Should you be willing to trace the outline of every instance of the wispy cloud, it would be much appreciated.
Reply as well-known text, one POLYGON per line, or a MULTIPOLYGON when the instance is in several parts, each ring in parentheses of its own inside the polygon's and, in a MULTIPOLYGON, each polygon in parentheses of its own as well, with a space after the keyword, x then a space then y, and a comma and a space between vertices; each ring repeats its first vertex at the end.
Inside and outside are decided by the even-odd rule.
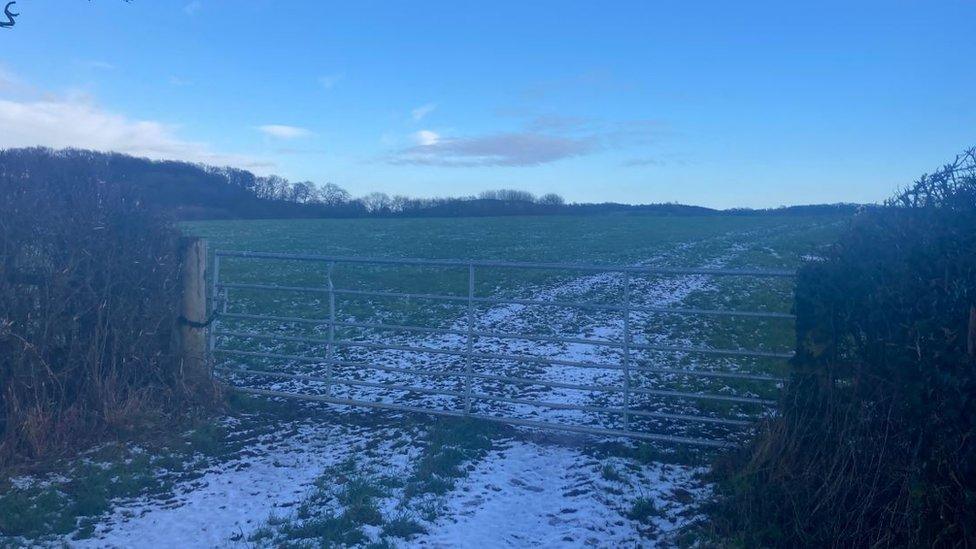
POLYGON ((333 88, 338 82, 344 78, 344 75, 340 73, 334 73, 336 74, 325 75, 318 78, 319 83, 324 89, 328 90, 333 88))
POLYGON ((304 128, 293 126, 277 124, 266 125, 258 126, 257 129, 268 136, 280 139, 293 139, 305 137, 312 135, 311 131, 304 128))
POLYGON ((273 150, 274 153, 280 155, 319 155, 328 154, 330 151, 324 148, 309 148, 287 147, 280 147, 273 150))
POLYGON ((603 121, 589 118, 551 114, 509 113, 522 120, 522 130, 463 136, 445 135, 429 130, 421 130, 411 135, 414 145, 401 148, 384 157, 385 162, 398 165, 422 165, 452 167, 483 167, 490 166, 531 167, 608 150, 641 148, 653 143, 663 131, 661 123, 653 120, 603 121))
POLYGON ((436 144, 440 139, 440 135, 434 131, 428 130, 421 130, 413 134, 414 141, 420 146, 428 146, 436 144))
POLYGON ((621 166, 626 167, 635 167, 658 166, 663 166, 667 163, 662 159, 654 157, 644 157, 642 158, 635 158, 626 160, 621 163, 621 166))
POLYGON ((601 129, 609 146, 619 148, 650 145, 656 143, 664 136, 674 134, 669 125, 660 120, 654 119, 635 119, 606 125, 601 129))
POLYGON ((577 139, 526 132, 514 133, 501 133, 474 137, 454 138, 444 138, 430 132, 437 137, 419 144, 399 151, 387 160, 394 164, 423 165, 454 167, 472 167, 503 166, 516 167, 535 166, 590 153, 597 144, 588 139, 577 139))
POLYGON ((0 92, 8 92, 17 90, 25 87, 25 83, 17 76, 0 65, 0 92))
POLYGON ((575 116, 567 116, 552 114, 541 114, 532 116, 529 120, 527 125, 530 130, 544 132, 572 132, 586 129, 593 121, 587 118, 575 116))
POLYGON ((193 0, 187 4, 183 7, 183 11, 188 15, 193 15, 197 13, 203 6, 201 0, 193 0))
POLYGON ((548 101, 554 96, 569 94, 599 96, 609 92, 624 90, 631 90, 635 87, 632 82, 621 79, 611 71, 603 69, 594 69, 550 79, 538 81, 523 90, 521 94, 522 99, 531 103, 541 101, 548 101))
POLYGON ((116 69, 115 65, 105 61, 97 60, 90 60, 82 63, 85 67, 96 70, 102 70, 106 71, 116 69))
POLYGON ((434 103, 427 103, 412 110, 411 115, 414 121, 419 121, 423 119, 437 108, 437 105, 434 103))
POLYGON ((179 137, 175 126, 149 120, 136 120, 107 110, 99 106, 89 97, 80 96, 56 97, 47 96, 39 99, 19 100, 0 98, 0 148, 39 146, 58 148, 69 147, 118 152, 154 159, 169 159, 220 165, 231 165, 263 172, 272 167, 272 163, 239 155, 216 153, 205 143, 185 140, 179 137))
POLYGON ((651 156, 645 156, 633 158, 623 161, 620 165, 624 167, 652 167, 675 166, 686 166, 695 164, 694 159, 690 159, 684 155, 673 153, 661 153, 651 156))

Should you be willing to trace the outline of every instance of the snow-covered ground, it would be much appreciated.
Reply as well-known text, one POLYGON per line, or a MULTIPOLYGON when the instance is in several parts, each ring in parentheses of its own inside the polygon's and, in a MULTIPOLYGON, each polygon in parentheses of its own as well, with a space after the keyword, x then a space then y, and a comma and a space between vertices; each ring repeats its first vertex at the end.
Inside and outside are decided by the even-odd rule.
POLYGON ((324 468, 347 458, 363 438, 374 434, 362 429, 349 429, 343 426, 321 426, 302 424, 263 437, 248 448, 249 455, 214 466, 201 477, 183 483, 175 489, 176 497, 166 501, 148 498, 117 506, 109 517, 99 524, 92 539, 69 542, 77 547, 219 547, 233 545, 263 523, 270 513, 283 513, 299 504, 324 468))
MULTIPOLYGON (((407 513, 423 525, 428 532, 408 540, 386 539, 397 546, 464 547, 506 546, 515 547, 615 547, 644 540, 648 544, 695 518, 694 504, 708 495, 710 489, 698 478, 704 469, 611 456, 596 456, 577 440, 526 439, 520 437, 500 439, 492 450, 474 464, 452 491, 434 501, 438 512, 434 521, 421 520, 417 502, 405 503, 399 490, 380 503, 387 519, 407 513), (629 517, 635 498, 649 499, 657 510, 648 523, 629 517)), ((251 536, 268 522, 295 521, 298 507, 315 489, 316 480, 329 477, 328 470, 348 460, 355 461, 356 472, 374 478, 403 478, 408 475, 419 452, 423 429, 390 425, 362 426, 341 422, 323 425, 316 420, 290 423, 250 445, 242 456, 209 468, 202 476, 177 485, 173 498, 162 501, 150 497, 118 504, 98 525, 90 540, 64 540, 75 547, 221 547, 254 546, 251 536)), ((365 527, 375 540, 383 536, 378 528, 365 527)))
MULTIPOLYGON (((377 500, 386 521, 409 515, 426 532, 406 539, 385 535, 379 526, 362 526, 368 540, 396 546, 464 547, 504 546, 523 547, 652 545, 697 518, 695 507, 710 493, 699 468, 639 459, 634 453, 597 451, 592 440, 581 436, 550 436, 517 429, 494 441, 491 450, 464 463, 464 474, 448 492, 431 499, 409 497, 397 483, 377 500), (636 503, 654 512, 635 515, 636 503)), ((275 544, 280 538, 253 539, 261 527, 302 522, 297 509, 328 483, 337 464, 354 462, 356 471, 371 479, 403 479, 409 477, 425 447, 426 426, 409 416, 374 411, 385 418, 374 425, 360 420, 364 412, 350 407, 304 403, 317 412, 304 419, 292 419, 256 439, 234 458, 213 466, 202 475, 177 485, 174 498, 119 502, 87 541, 65 540, 78 547, 225 547, 275 544)), ((554 312, 518 305, 504 305, 478 311, 478 329, 528 333, 542 325, 563 336, 620 341, 622 318, 596 312, 554 312)), ((488 360, 478 366, 480 372, 584 385, 620 385, 620 371, 552 365, 527 365, 488 360)), ((589 345, 540 343, 522 340, 481 339, 477 351, 527 355, 577 361, 616 363, 615 349, 589 345)), ((635 303, 657 306, 679 306, 691 295, 709 289, 710 280, 703 276, 633 279, 631 289, 635 303)), ((516 404, 480 402, 474 410, 485 415, 503 415, 581 425, 619 427, 620 419, 606 414, 516 404)), ((567 404, 620 407, 619 395, 558 388, 503 387, 477 382, 471 390, 567 404)), ((345 358, 401 368, 448 372, 463 366, 459 357, 367 349, 345 358)), ((600 274, 580 277, 554 287, 536 289, 532 298, 556 301, 590 295, 611 295, 620 291, 620 275, 600 274)), ((408 394, 369 387, 334 387, 335 396, 365 400, 380 399, 420 406, 459 406, 456 397, 408 394)), ((323 383, 231 375, 233 383, 294 393, 323 394, 323 383)), ((400 335, 391 340, 396 344, 451 349, 464 346, 459 335, 400 335)), ((389 371, 349 371, 344 374, 375 383, 418 381, 389 371)), ((634 396, 631 403, 666 412, 688 412, 687 405, 634 396)), ((692 345, 680 335, 644 331, 634 341, 692 345)), ((719 267, 738 252, 733 234, 722 256, 713 257, 708 266, 719 267)), ((683 426, 657 421, 642 426, 670 434, 687 434, 683 426)), ((322 376, 324 366, 296 362, 288 371, 322 376)), ((458 390, 461 386, 434 376, 426 386, 458 390)), ((643 325, 653 318, 637 312, 630 322, 643 325)), ((641 378, 651 388, 669 377, 641 378)), ((460 317, 453 326, 464 330, 466 320, 460 317)), ((236 419, 226 420, 233 431, 236 419)))
POLYGON ((648 536, 665 534, 693 518, 688 503, 706 496, 709 490, 695 476, 701 470, 658 463, 638 465, 623 459, 597 460, 572 447, 518 441, 494 451, 477 465, 460 487, 448 496, 448 511, 429 533, 411 541, 416 544, 443 547, 556 547, 561 546, 618 547, 631 545, 648 536), (648 498, 661 512, 649 527, 627 517, 634 497, 648 498), (620 480, 608 480, 601 475, 604 467, 625 471, 620 480))

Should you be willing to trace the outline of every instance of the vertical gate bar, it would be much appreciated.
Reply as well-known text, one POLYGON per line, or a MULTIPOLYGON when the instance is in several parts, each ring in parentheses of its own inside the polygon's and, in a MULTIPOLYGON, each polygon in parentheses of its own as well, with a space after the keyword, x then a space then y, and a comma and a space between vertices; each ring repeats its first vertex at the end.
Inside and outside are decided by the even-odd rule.
POLYGON ((329 322, 328 341, 327 364, 327 389, 326 394, 331 397, 332 391, 332 386, 333 368, 335 361, 335 327, 336 317, 335 298, 333 276, 335 262, 329 262, 327 270, 328 295, 329 303, 329 322))
POLYGON ((630 349, 631 340, 630 319, 631 314, 630 303, 630 280, 629 271, 623 271, 624 300, 623 307, 624 310, 622 360, 624 379, 624 429, 629 431, 630 427, 630 349))
POLYGON ((469 263, 468 267, 468 289, 467 312, 467 328, 465 362, 465 413, 469 414, 471 410, 471 385, 472 363, 474 322, 474 293, 475 267, 473 263, 469 263))
MULTIPOLYGON (((211 282, 211 286, 210 303, 211 307, 210 314, 215 316, 219 302, 218 295, 220 286, 219 282, 220 262, 220 256, 215 253, 214 256, 213 270, 211 282)), ((216 345, 216 328, 211 321, 209 328, 208 335, 208 346, 211 354, 216 345)), ((226 301, 224 304, 224 312, 226 312, 226 301)))

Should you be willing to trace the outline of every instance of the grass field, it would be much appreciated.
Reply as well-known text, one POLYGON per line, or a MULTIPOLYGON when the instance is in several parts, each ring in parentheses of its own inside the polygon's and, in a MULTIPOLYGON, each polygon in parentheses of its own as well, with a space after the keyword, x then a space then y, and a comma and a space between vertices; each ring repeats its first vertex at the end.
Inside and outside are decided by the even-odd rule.
POLYGON ((736 234, 765 232, 754 248, 735 263, 771 267, 797 267, 804 253, 830 240, 840 219, 827 217, 725 216, 690 217, 620 216, 548 216, 544 217, 494 217, 476 218, 253 220, 197 222, 183 224, 189 233, 206 237, 216 249, 254 250, 335 255, 461 259, 629 264, 666 254, 673 266, 696 266, 709 259, 723 244, 728 245, 736 234), (701 247, 694 253, 672 255, 675 245, 714 239, 714 245, 701 247))
MULTIPOLYGON (((317 254, 321 255, 396 258, 495 260, 684 267, 713 266, 718 259, 725 267, 797 268, 805 255, 815 253, 818 246, 830 241, 841 220, 826 218, 712 216, 708 217, 552 217, 488 218, 223 221, 185 224, 187 232, 207 238, 212 249, 317 254)), ((467 270, 396 267, 363 267, 339 265, 333 277, 337 287, 466 295, 467 270)), ((275 281, 284 284, 324 286, 326 277, 321 264, 311 269, 307 264, 233 259, 222 264, 223 279, 236 282, 275 281)), ((488 270, 480 270, 476 282, 476 295, 525 296, 541 286, 557 284, 577 275, 539 270, 488 270)), ((730 307, 752 307, 760 310, 789 309, 789 284, 770 289, 764 282, 765 294, 755 294, 748 281, 727 279, 722 283, 734 283, 745 292, 720 291, 721 295, 696 294, 690 301, 704 305, 708 298, 730 307)))

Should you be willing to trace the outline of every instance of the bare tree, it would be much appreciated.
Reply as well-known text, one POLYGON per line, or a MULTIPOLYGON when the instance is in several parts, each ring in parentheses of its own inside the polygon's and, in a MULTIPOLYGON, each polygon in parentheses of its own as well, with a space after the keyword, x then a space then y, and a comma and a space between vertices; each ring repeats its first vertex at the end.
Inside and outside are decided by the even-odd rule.
POLYGON ((479 198, 487 200, 497 200, 511 202, 535 202, 535 197, 531 192, 512 189, 500 189, 498 190, 494 190, 484 191, 479 194, 479 198))
POLYGON ((285 179, 276 175, 269 175, 271 176, 258 178, 255 187, 255 191, 258 198, 274 200, 288 200, 290 191, 290 183, 285 179))
POLYGON ((313 200, 317 195, 317 190, 315 185, 312 181, 296 182, 291 187, 289 195, 289 199, 293 202, 304 204, 313 200))
POLYGON ((403 195, 394 195, 390 200, 389 208, 391 212, 402 212, 408 209, 411 205, 413 201, 411 198, 403 195))
POLYGON ((373 192, 359 199, 368 213, 373 213, 390 210, 392 202, 391 198, 385 193, 379 192, 373 192))
POLYGON ((557 206, 561 206, 565 204, 565 200, 559 195, 555 193, 547 193, 538 198, 537 203, 542 205, 557 206))
POLYGON ((317 201, 330 206, 335 206, 347 203, 351 200, 351 196, 349 192, 332 182, 323 184, 318 190, 317 201))

